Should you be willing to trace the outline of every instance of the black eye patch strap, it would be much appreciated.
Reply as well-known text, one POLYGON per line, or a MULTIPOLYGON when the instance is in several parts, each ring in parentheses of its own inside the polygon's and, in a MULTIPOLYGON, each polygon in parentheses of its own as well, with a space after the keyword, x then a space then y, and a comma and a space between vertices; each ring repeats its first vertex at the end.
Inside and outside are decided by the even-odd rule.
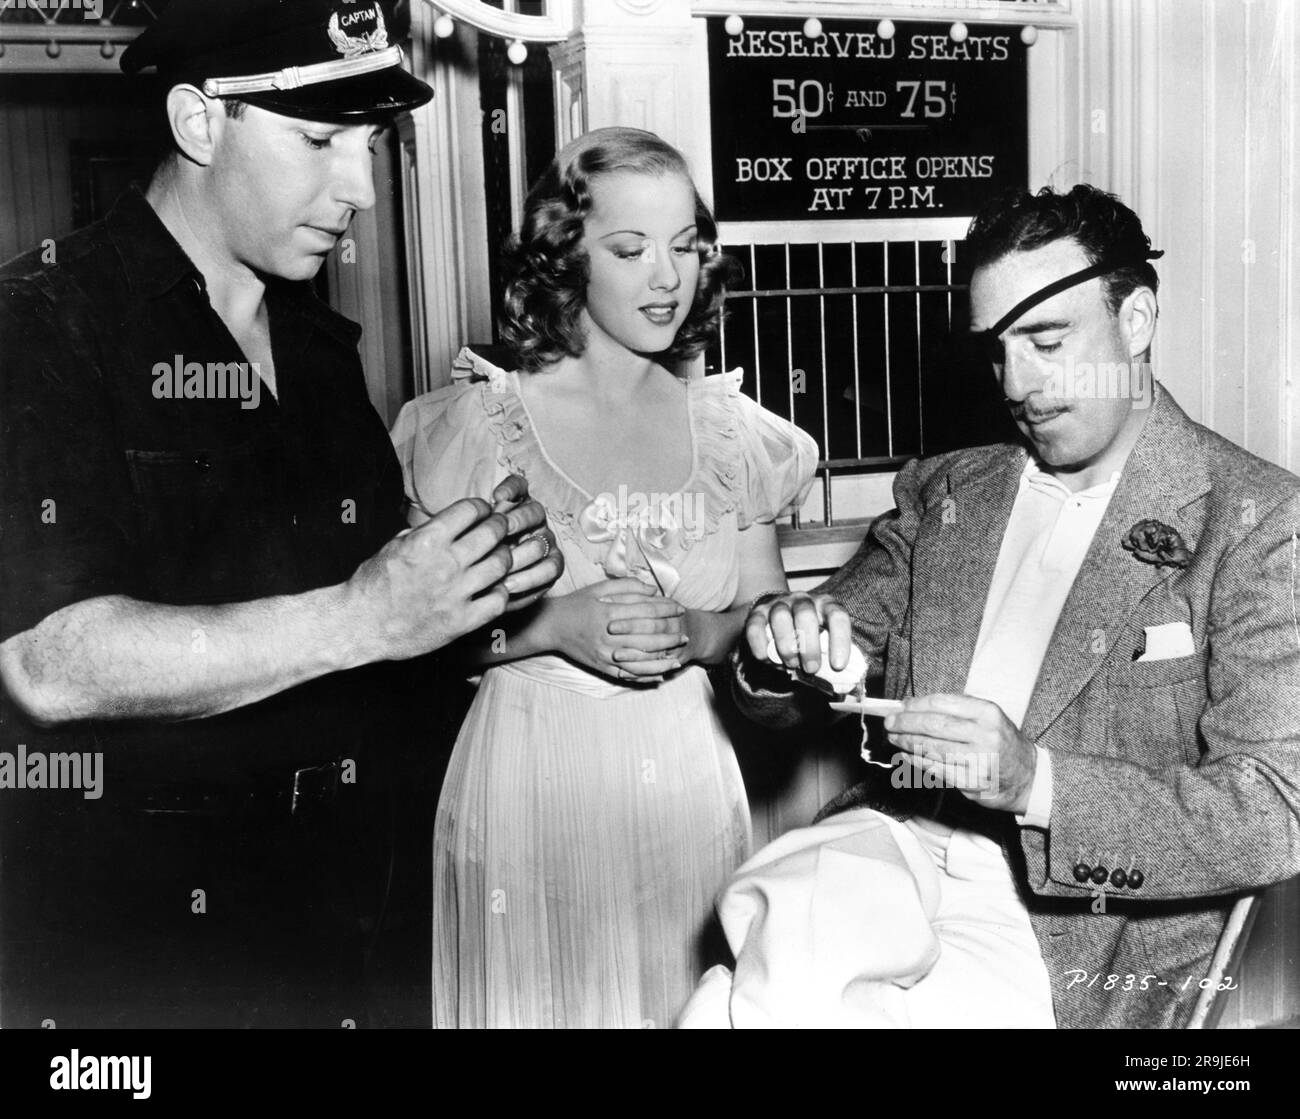
POLYGON ((998 340, 1002 333, 1028 310, 1063 291, 1131 264, 1159 258, 1164 255, 1164 250, 1148 250, 1141 259, 1123 258, 1104 260, 1052 282, 1020 301, 991 327, 973 335, 991 347, 1000 347, 998 340))

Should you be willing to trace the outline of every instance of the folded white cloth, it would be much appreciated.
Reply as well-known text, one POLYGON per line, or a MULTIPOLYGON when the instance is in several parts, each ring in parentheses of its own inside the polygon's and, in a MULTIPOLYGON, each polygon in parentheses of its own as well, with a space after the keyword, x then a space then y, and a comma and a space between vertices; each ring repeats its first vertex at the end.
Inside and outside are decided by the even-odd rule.
POLYGON ((1053 1027, 1050 987, 1038 947, 997 844, 967 832, 903 823, 870 809, 857 809, 782 836, 741 867, 718 899, 719 916, 736 961, 735 975, 722 966, 708 971, 677 1020, 680 1028, 818 1027, 822 1028, 1053 1027))
POLYGON ((1193 655, 1196 651, 1194 636, 1188 624, 1182 621, 1145 627, 1145 649, 1138 661, 1152 661, 1193 655))

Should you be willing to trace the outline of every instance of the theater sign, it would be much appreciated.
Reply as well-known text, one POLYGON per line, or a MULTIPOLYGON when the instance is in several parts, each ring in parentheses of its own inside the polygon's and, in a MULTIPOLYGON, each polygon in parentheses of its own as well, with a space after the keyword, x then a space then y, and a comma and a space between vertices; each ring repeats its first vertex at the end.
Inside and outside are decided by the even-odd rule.
POLYGON ((715 206, 723 220, 867 219, 970 215, 990 193, 1026 184, 1028 155, 1027 50, 1017 25, 986 25, 955 43, 946 27, 937 32, 933 23, 889 24, 889 38, 881 38, 879 21, 823 21, 822 34, 810 40, 798 20, 748 20, 739 34, 729 34, 724 19, 709 19, 709 66, 715 206))

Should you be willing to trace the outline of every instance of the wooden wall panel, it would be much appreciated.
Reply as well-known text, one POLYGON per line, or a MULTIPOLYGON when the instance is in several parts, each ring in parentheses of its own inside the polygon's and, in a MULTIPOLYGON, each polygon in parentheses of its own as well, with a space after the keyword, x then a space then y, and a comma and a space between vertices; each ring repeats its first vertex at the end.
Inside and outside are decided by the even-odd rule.
MULTIPOLYGON (((1158 374, 1192 416, 1260 456, 1295 470, 1300 466, 1294 359, 1300 316, 1294 282, 1299 245, 1295 222, 1297 15, 1290 0, 1161 0, 1133 5, 1123 0, 1079 0, 1083 38, 1106 38, 1111 60, 1126 53, 1114 44, 1115 36, 1129 36, 1136 45, 1137 84, 1096 61, 1101 46, 1085 47, 1085 102, 1106 102, 1115 135, 1103 152, 1093 145, 1085 177, 1118 193, 1134 206, 1166 258, 1159 262, 1161 319, 1154 358, 1158 374), (1124 111, 1126 87, 1141 92, 1124 111)), ((1246 952, 1238 991, 1227 996, 1221 1026, 1256 1027, 1300 1020, 1300 881, 1268 890, 1246 952)))
MULTIPOLYGON (((1131 29, 1142 42, 1143 65, 1160 75, 1151 100, 1157 107, 1153 128, 1142 127, 1136 111, 1130 129, 1155 156, 1148 173, 1134 177, 1097 165, 1103 184, 1131 197, 1166 256, 1160 263, 1162 319, 1155 352, 1158 373, 1191 415, 1263 457, 1295 469, 1297 465, 1297 407, 1292 362, 1299 323, 1294 278, 1297 244, 1294 211, 1295 192, 1297 24, 1294 6, 1284 0, 1159 0, 1158 4, 1134 6, 1155 14, 1131 29)), ((1085 14, 1097 0, 1085 0, 1085 14)))
POLYGON ((125 151, 144 136, 154 136, 162 119, 160 109, 155 118, 144 90, 127 87, 121 77, 60 75, 56 76, 6 76, 0 80, 0 263, 38 246, 46 238, 58 239, 74 229, 73 182, 73 148, 78 143, 118 145, 125 151))

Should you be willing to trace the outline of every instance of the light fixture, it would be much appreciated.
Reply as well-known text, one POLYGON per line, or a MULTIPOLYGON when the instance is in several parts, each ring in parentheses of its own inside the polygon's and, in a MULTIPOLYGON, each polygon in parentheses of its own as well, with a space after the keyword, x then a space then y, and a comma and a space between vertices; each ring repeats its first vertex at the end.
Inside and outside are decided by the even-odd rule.
POLYGON ((738 36, 744 31, 744 20, 740 15, 732 14, 726 18, 724 25, 724 29, 729 36, 738 36))
MULTIPOLYGON (((433 12, 432 28, 435 38, 450 39, 458 26, 472 28, 482 35, 492 36, 507 44, 506 56, 513 65, 520 66, 527 60, 530 44, 564 43, 573 32, 571 0, 558 0, 545 6, 554 10, 544 15, 525 15, 509 10, 513 5, 495 7, 480 0, 422 0, 433 12)), ((635 0, 642 5, 649 0, 635 0)), ((420 0, 410 0, 413 5, 420 0)), ((650 0, 656 5, 660 0, 650 0)))
POLYGON ((1022 30, 1020 34, 1021 41, 1027 46, 1031 46, 1037 41, 1039 33, 1037 28, 1033 25, 1026 25, 1022 30))
POLYGON ((890 19, 886 18, 881 20, 877 27, 877 36, 883 40, 890 40, 894 37, 896 30, 894 22, 890 19))
POLYGON ((968 37, 969 32, 966 24, 960 21, 952 23, 949 33, 951 39, 955 42, 960 43, 965 41, 968 37))
POLYGON ((805 22, 803 26, 803 32, 806 37, 814 39, 820 38, 823 33, 823 27, 820 19, 813 17, 809 17, 805 22))

